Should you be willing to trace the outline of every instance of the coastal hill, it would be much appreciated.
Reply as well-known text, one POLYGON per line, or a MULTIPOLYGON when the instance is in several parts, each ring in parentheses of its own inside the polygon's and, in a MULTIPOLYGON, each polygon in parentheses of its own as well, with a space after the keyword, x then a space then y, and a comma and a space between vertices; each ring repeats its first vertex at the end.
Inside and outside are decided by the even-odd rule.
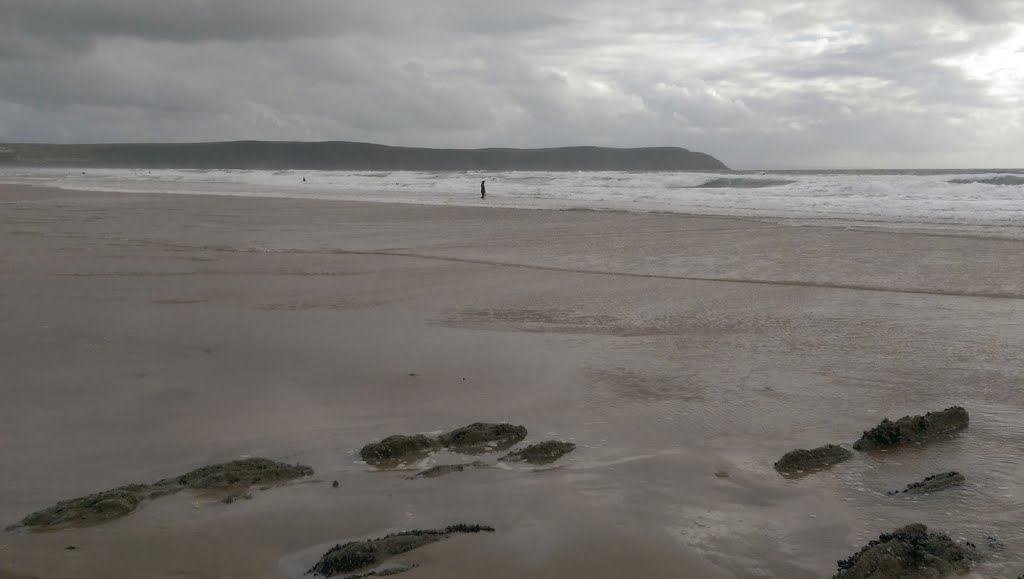
POLYGON ((609 148, 587 146, 537 149, 490 148, 484 149, 438 149, 399 147, 342 141, 306 142, 235 141, 229 142, 170 144, 85 144, 77 145, 27 144, 0 144, 0 165, 71 167, 232 169, 384 170, 412 170, 435 171, 460 170, 609 171, 663 171, 728 170, 725 164, 710 155, 677 147, 609 148))

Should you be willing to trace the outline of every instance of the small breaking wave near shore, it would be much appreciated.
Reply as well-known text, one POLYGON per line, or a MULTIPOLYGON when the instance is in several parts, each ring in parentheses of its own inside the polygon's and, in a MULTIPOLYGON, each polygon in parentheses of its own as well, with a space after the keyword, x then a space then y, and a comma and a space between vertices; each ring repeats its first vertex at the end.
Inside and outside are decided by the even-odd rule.
POLYGON ((871 172, 854 171, 690 172, 496 172, 478 171, 450 172, 374 171, 68 169, 0 167, 0 182, 56 187, 65 189, 141 193, 168 193, 349 200, 354 201, 543 209, 581 209, 676 213, 806 221, 840 221, 891 226, 908 225, 983 227, 1018 238, 1024 231, 1024 171, 979 172, 899 171, 871 172), (484 201, 476 194, 481 180, 487 181, 488 197, 484 201))

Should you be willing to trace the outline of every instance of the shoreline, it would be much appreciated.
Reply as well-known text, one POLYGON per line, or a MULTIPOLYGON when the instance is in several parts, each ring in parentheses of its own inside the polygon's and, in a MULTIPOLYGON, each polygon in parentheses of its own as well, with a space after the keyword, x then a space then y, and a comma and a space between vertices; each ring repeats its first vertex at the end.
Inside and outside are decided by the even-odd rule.
POLYGON ((978 542, 993 534, 1008 546, 1004 555, 987 558, 979 572, 1002 576, 1024 566, 1023 462, 1020 378, 1024 254, 1020 241, 776 225, 721 217, 483 208, 286 199, 84 192, 0 186, 0 338, 10 345, 0 425, 0 527, 61 500, 250 455, 312 465, 315 476, 229 505, 184 493, 152 501, 128 517, 90 528, 41 533, 0 533, 0 578, 69 579, 202 576, 286 577, 332 541, 467 522, 494 525, 494 535, 457 537, 410 553, 408 577, 545 577, 649 575, 819 577, 879 534, 913 521, 978 542), (357 448, 389 435, 446 430, 476 421, 523 423, 530 443, 555 438, 578 446, 552 468, 503 467, 469 470, 437 479, 406 480, 409 472, 377 471, 357 461, 357 448), (969 408, 972 426, 956 439, 888 455, 861 454, 825 472, 790 481, 771 467, 787 451, 831 442, 846 445, 881 420, 955 405, 969 408), (964 472, 968 484, 924 500, 898 500, 884 494, 941 467, 964 472))
MULTIPOLYGON (((720 213, 700 213, 654 209, 641 209, 586 207, 564 207, 496 206, 492 203, 478 201, 471 195, 465 203, 432 203, 428 200, 390 200, 363 198, 337 198, 324 195, 295 196, 269 191, 252 192, 202 191, 198 190, 166 191, 151 191, 127 189, 81 187, 0 182, 0 186, 11 187, 29 187, 72 192, 135 195, 177 195, 264 199, 285 199, 299 201, 321 201, 347 203, 370 203, 388 205, 410 205, 430 207, 455 207, 537 211, 589 212, 661 215, 716 219, 727 219, 793 227, 820 227, 867 231, 955 237, 973 237, 981 239, 1024 240, 1024 227, 1011 225, 973 224, 880 219, 876 220, 865 219, 861 216, 820 216, 814 217, 784 216, 720 213)), ((491 200, 501 198, 492 193, 491 200)))

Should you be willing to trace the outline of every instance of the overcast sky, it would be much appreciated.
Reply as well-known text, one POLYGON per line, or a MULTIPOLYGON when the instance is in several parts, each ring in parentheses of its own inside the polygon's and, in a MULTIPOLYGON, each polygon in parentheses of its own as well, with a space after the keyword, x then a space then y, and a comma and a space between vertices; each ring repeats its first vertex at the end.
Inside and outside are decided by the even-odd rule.
POLYGON ((349 140, 436 147, 600 145, 621 146, 675 145, 711 153, 733 167, 1024 167, 1024 0, 819 0, 800 2, 745 0, 519 0, 496 2, 488 0, 0 0, 0 141, 64 142, 187 141, 244 139, 349 140))

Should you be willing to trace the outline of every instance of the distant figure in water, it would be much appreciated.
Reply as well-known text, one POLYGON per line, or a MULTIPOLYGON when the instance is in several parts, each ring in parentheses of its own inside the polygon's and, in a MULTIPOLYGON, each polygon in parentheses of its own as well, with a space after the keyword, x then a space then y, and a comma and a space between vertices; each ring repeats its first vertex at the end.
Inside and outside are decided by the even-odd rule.
POLYGON ((308 181, 306 179, 304 176, 302 180, 304 183, 308 181))
POLYGON ((486 195, 485 181, 481 181, 480 192, 481 190, 481 199, 485 199, 486 195))

